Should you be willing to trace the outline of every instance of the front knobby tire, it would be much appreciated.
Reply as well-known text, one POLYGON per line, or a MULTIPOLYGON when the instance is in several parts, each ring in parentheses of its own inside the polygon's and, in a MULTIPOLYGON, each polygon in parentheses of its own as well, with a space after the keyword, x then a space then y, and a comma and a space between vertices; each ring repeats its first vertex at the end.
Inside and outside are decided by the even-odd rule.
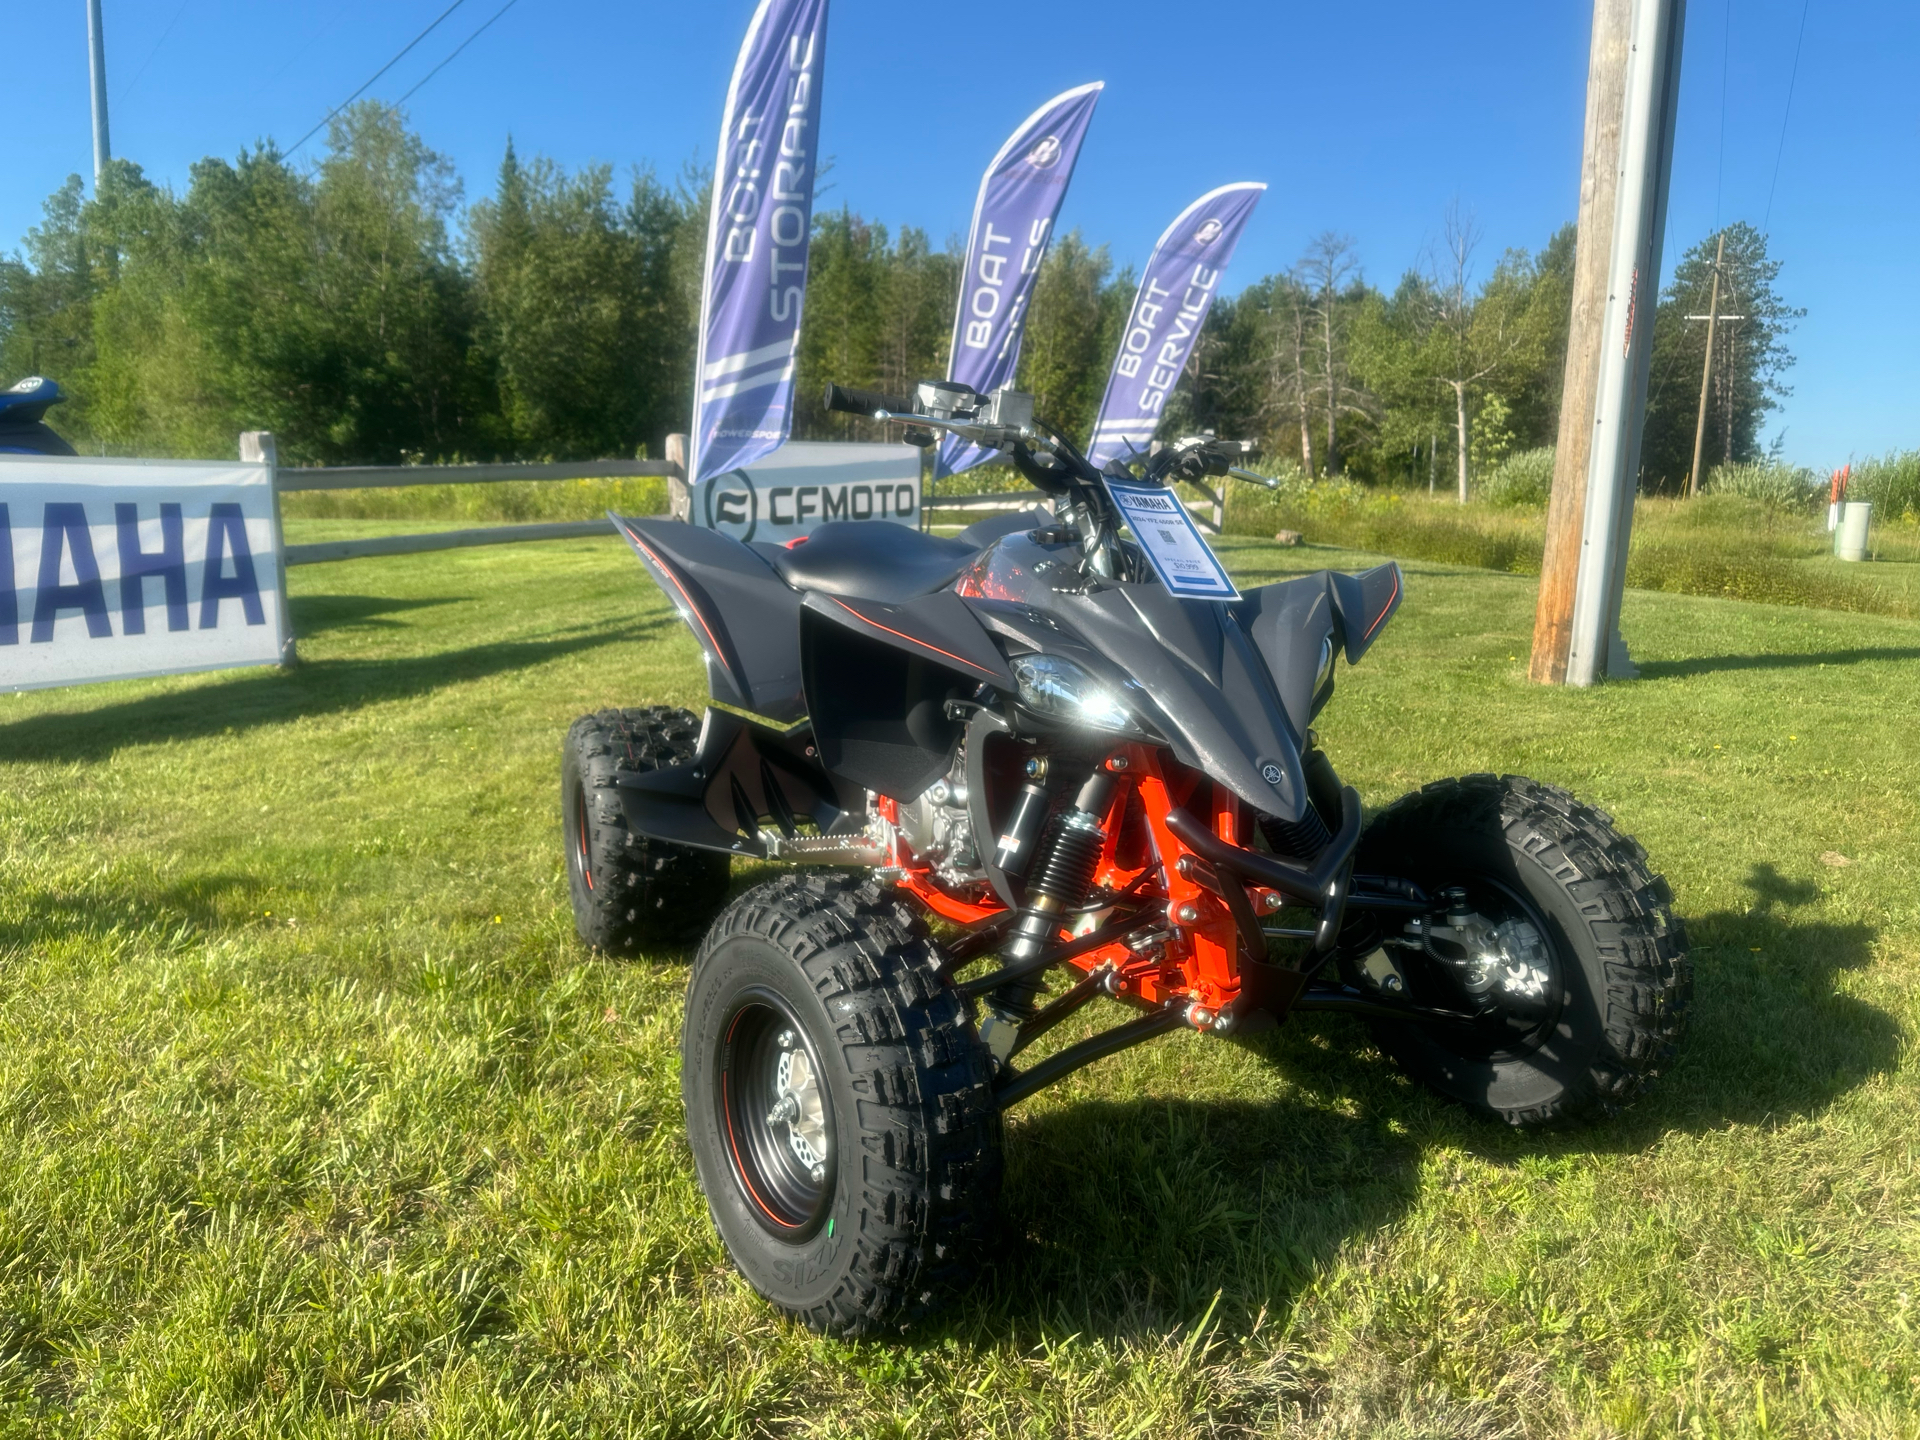
POLYGON ((678 948, 696 940, 724 900, 731 880, 729 857, 640 836, 629 828, 617 788, 620 778, 691 762, 697 749, 701 720, 687 710, 665 707, 604 709, 574 721, 565 740, 562 773, 563 827, 571 903, 580 939, 596 949, 619 955, 652 948, 678 948))
POLYGON ((1616 829, 1610 816, 1562 790, 1517 776, 1475 775, 1436 782, 1393 803, 1373 821, 1358 844, 1356 871, 1413 878, 1432 894, 1452 885, 1532 920, 1551 950, 1555 994, 1535 1034, 1489 1038, 1483 1029, 1374 1022, 1375 1041, 1408 1075, 1442 1094, 1517 1127, 1580 1121, 1609 1115, 1635 1100, 1670 1065, 1691 1000, 1692 974, 1683 924, 1671 913, 1672 892, 1636 842, 1616 829))
POLYGON ((682 1091, 691 1150, 714 1224, 740 1273, 768 1302, 817 1331, 842 1336, 897 1330, 966 1285, 996 1213, 1001 1176, 1000 1125, 991 1090, 989 1061, 955 989, 939 973, 941 955, 919 920, 875 881, 804 873, 774 880, 745 893, 718 917, 693 963, 682 1037, 682 1091))

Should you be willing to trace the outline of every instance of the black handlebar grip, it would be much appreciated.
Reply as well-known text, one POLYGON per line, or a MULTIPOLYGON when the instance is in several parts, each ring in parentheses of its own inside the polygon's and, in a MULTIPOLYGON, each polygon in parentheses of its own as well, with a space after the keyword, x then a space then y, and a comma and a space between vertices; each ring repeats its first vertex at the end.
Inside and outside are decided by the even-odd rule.
POLYGON ((823 404, 828 411, 871 416, 877 409, 896 413, 913 413, 915 408, 912 398, 828 383, 823 404))

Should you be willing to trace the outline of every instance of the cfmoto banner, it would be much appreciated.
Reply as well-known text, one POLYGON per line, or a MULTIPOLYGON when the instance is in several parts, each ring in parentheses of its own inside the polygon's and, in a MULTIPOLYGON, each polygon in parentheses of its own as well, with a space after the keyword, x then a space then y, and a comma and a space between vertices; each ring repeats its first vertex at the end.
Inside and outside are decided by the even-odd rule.
POLYGON ((1147 263, 1118 351, 1092 436, 1088 457, 1095 466, 1146 454, 1168 396, 1183 371, 1238 240, 1265 185, 1245 181, 1211 190, 1185 209, 1160 237, 1147 263))
POLYGON ((723 531, 745 542, 788 543, 802 538, 823 522, 845 520, 886 520, 917 528, 920 518, 920 452, 906 444, 793 442, 747 466, 734 468, 691 487, 687 513, 676 516, 698 526, 723 531))
MULTIPOLYGON (((971 224, 954 327, 948 377, 985 393, 1014 380, 1025 315, 1045 252, 1103 84, 1095 82, 1067 91, 1046 103, 1017 128, 990 163, 982 179, 971 224)), ((960 473, 996 454, 947 435, 937 452, 935 477, 960 473)))
POLYGON ((9 456, 0 460, 0 691, 278 662, 291 639, 281 588, 270 466, 9 456))
POLYGON ((806 280, 824 58, 827 0, 761 0, 738 57, 726 100, 710 211, 696 375, 692 478, 696 482, 757 459, 779 447, 789 435, 795 358, 806 280))

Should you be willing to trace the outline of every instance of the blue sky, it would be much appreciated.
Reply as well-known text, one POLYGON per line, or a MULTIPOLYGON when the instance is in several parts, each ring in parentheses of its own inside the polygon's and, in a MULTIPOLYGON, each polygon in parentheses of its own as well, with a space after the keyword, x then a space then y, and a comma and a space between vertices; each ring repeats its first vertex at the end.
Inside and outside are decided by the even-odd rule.
MULTIPOLYGON (((1386 285, 1423 258, 1449 201, 1458 198, 1484 229, 1483 265, 1509 245, 1536 248, 1575 211, 1590 6, 1577 0, 1347 0, 1337 5, 1247 0, 971 0, 960 6, 833 0, 822 137, 836 164, 823 202, 945 237, 964 233, 979 172, 1011 128, 1048 95, 1090 78, 1108 82, 1062 220, 1136 266, 1171 215, 1202 190, 1239 178, 1273 183, 1237 254, 1228 288, 1290 264, 1313 234, 1332 228, 1355 236, 1370 278, 1386 285)), ((1909 100, 1920 47, 1920 7, 1883 0, 1809 7, 1784 142, 1781 128, 1805 0, 1694 0, 1690 6, 1667 259, 1726 219, 1762 223, 1779 156, 1769 224, 1786 297, 1810 311, 1792 338, 1794 394, 1767 433, 1785 426, 1788 456, 1817 466, 1920 440, 1911 402, 1920 380, 1920 272, 1910 260, 1920 215, 1920 111, 1909 100)), ((457 165, 470 200, 489 191, 506 141, 568 165, 711 162, 720 105, 751 0, 522 0, 408 102, 413 125, 457 165)), ((191 161, 271 137, 288 146, 444 9, 448 0, 104 0, 114 149, 161 181, 183 186, 191 161)), ((0 89, 0 250, 14 247, 67 173, 90 171, 83 0, 9 8, 7 81, 0 89)), ((468 0, 369 93, 396 100, 502 3, 468 0)))

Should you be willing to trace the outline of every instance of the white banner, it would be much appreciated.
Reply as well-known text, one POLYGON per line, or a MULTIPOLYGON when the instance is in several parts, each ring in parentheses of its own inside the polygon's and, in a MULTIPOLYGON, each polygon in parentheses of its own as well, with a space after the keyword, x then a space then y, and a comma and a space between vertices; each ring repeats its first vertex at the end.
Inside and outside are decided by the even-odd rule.
POLYGON ((282 587, 270 465, 5 456, 0 458, 0 692, 281 661, 291 638, 282 587))
POLYGON ((783 543, 808 534, 823 522, 849 520, 884 520, 918 528, 921 508, 920 450, 906 444, 816 442, 794 441, 744 467, 732 469, 691 487, 687 513, 676 516, 699 526, 723 531, 743 541, 783 543))

